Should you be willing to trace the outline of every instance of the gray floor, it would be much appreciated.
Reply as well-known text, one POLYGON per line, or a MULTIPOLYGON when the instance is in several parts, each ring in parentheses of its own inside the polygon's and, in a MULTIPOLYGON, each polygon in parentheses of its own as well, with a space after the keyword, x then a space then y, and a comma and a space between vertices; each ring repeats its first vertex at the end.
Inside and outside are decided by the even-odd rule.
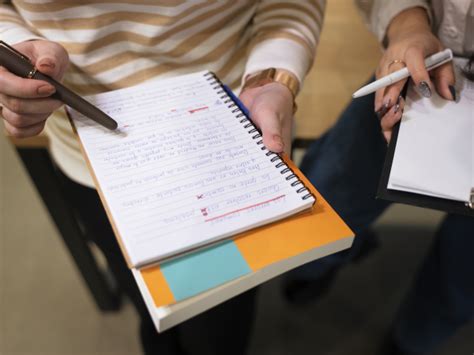
MULTIPOLYGON (((120 313, 103 315, 97 311, 41 203, 10 146, 0 136, 0 355, 24 355, 140 354, 140 348, 136 338, 137 319, 131 306, 127 303, 120 313)), ((259 297, 260 304, 251 351, 251 355, 319 354, 323 355, 372 354, 382 338, 399 303, 429 245, 434 228, 442 216, 438 213, 398 206, 383 217, 377 228, 382 240, 380 249, 367 259, 342 271, 328 295, 312 306, 303 310, 290 309, 279 296, 279 279, 273 280, 262 287, 259 297)), ((473 354, 474 323, 463 329, 440 350, 437 355, 473 354)))

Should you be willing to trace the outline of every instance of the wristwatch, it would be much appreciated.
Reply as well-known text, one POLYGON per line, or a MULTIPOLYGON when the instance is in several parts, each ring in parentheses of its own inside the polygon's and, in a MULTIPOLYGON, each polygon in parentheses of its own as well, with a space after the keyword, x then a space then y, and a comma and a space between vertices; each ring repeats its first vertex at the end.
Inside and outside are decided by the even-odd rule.
MULTIPOLYGON (((299 89, 299 81, 295 76, 284 70, 277 69, 273 68, 269 68, 264 70, 257 73, 253 74, 246 79, 244 84, 242 88, 242 92, 246 89, 258 87, 274 82, 280 83, 286 86, 290 91, 293 97, 294 101, 299 89)), ((294 103, 293 111, 296 112, 296 104, 294 103)))

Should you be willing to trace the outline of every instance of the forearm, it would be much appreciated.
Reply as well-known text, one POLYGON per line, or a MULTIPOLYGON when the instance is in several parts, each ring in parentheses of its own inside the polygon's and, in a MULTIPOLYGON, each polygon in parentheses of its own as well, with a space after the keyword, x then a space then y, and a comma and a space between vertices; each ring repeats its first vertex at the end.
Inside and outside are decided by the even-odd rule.
POLYGON ((318 42, 323 19, 325 4, 324 0, 281 1, 269 0, 261 0, 258 5, 252 26, 252 38, 245 74, 253 73, 271 67, 287 70, 293 74, 301 82, 312 65, 318 42))

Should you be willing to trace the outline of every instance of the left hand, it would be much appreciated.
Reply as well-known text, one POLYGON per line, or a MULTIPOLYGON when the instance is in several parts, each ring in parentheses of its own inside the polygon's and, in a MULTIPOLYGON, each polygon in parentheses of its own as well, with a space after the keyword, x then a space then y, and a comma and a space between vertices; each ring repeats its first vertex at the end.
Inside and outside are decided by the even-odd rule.
POLYGON ((291 151, 292 123, 293 115, 293 97, 289 89, 281 83, 273 82, 263 86, 245 89, 240 95, 240 99, 250 112, 250 117, 255 125, 262 131, 264 145, 271 151, 278 153, 284 152, 289 155, 291 151))

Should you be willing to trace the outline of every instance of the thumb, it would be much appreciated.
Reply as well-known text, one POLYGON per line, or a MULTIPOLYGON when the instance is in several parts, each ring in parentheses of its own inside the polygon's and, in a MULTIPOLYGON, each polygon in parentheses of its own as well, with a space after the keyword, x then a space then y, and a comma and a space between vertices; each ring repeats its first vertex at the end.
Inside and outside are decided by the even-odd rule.
POLYGON ((263 109, 253 113, 252 118, 255 124, 259 127, 262 132, 264 145, 271 151, 278 153, 282 152, 284 148, 281 123, 277 113, 272 110, 268 109, 263 109))
POLYGON ((52 77, 57 80, 61 80, 67 67, 69 61, 67 53, 63 47, 56 43, 47 41, 38 41, 34 46, 34 63, 38 70, 44 74, 52 77))

